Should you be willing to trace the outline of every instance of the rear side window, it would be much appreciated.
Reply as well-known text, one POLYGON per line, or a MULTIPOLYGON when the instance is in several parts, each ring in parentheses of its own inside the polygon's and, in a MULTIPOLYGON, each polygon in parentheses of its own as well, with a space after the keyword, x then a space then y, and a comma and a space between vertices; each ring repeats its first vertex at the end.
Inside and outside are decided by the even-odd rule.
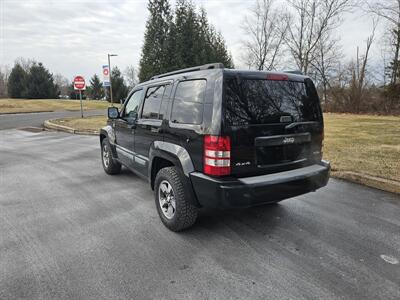
POLYGON ((158 119, 162 100, 165 89, 165 85, 161 85, 159 86, 151 87, 147 89, 142 112, 142 118, 145 119, 158 119))
POLYGON ((318 97, 315 91, 315 88, 311 81, 302 82, 288 81, 264 80, 239 78, 227 78, 224 84, 225 88, 225 102, 226 120, 229 125, 234 126, 255 124, 280 123, 283 116, 291 118, 288 119, 295 122, 304 121, 316 121, 320 120, 320 109, 318 97))
POLYGON ((176 91, 173 104, 171 116, 171 120, 173 123, 192 124, 201 124, 203 117, 203 104, 205 95, 206 87, 206 80, 201 79, 199 80, 192 80, 179 82, 176 91))

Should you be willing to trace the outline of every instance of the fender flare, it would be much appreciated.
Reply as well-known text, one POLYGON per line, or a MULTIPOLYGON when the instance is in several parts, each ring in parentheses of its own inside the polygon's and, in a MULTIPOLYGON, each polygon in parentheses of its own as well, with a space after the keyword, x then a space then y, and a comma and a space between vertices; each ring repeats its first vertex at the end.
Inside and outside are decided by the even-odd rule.
POLYGON ((191 159, 189 154, 186 149, 181 146, 172 143, 160 141, 156 141, 150 146, 149 157, 149 174, 151 174, 152 166, 155 157, 163 158, 169 160, 177 166, 181 167, 182 171, 186 177, 189 177, 189 174, 194 171, 194 167, 191 159))
POLYGON ((108 125, 100 129, 99 137, 100 141, 100 145, 101 145, 103 138, 103 136, 108 138, 114 158, 117 158, 116 148, 115 147, 116 141, 116 137, 115 132, 112 126, 110 125, 108 125))
POLYGON ((152 173, 153 163, 155 158, 162 158, 169 161, 177 167, 181 169, 186 179, 186 183, 188 187, 192 204, 197 207, 201 207, 195 194, 192 185, 189 174, 195 171, 192 161, 189 154, 186 149, 181 146, 167 142, 159 141, 155 141, 150 148, 149 155, 148 177, 150 185, 153 189, 154 181, 153 183, 152 173))

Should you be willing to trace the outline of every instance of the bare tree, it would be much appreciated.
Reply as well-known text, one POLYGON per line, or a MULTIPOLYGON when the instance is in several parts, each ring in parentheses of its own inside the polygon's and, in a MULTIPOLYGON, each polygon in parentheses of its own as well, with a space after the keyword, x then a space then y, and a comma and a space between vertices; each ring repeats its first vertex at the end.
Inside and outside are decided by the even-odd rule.
POLYGON ((124 77, 126 81, 129 88, 132 88, 138 84, 138 75, 134 66, 127 66, 125 69, 124 73, 124 77))
POLYGON ((359 54, 359 49, 357 46, 357 51, 356 66, 353 70, 353 74, 350 89, 351 87, 351 101, 353 105, 354 110, 358 113, 360 109, 360 105, 366 80, 365 79, 366 71, 370 49, 374 39, 376 25, 374 24, 372 35, 367 38, 366 43, 366 49, 364 54, 360 59, 359 54))
POLYGON ((8 82, 8 77, 10 73, 10 69, 9 66, 5 65, 7 66, 0 66, 0 98, 4 98, 8 96, 7 84, 8 82))
POLYGON ((54 81, 57 86, 59 91, 60 91, 60 95, 65 96, 69 94, 70 86, 70 80, 67 79, 67 78, 60 74, 56 74, 55 76, 54 74, 54 81))
POLYGON ((285 18, 282 18, 283 13, 281 10, 274 7, 274 0, 256 0, 255 4, 251 11, 250 15, 245 18, 243 29, 246 34, 248 39, 242 42, 246 50, 244 55, 244 59, 249 68, 254 67, 260 70, 274 70, 281 60, 283 47, 284 38, 286 34, 287 26, 285 18))
POLYGON ((19 64, 26 72, 29 72, 30 68, 36 61, 33 59, 28 58, 28 59, 22 57, 18 57, 15 61, 15 64, 19 64))
POLYGON ((299 70, 306 74, 310 74, 312 63, 320 54, 318 47, 321 43, 321 40, 326 39, 331 33, 333 29, 340 25, 342 20, 341 15, 352 7, 352 0, 290 0, 289 2, 294 12, 289 16, 288 25, 288 34, 286 35, 285 42, 299 70))
POLYGON ((330 35, 326 35, 326 36, 320 39, 316 46, 316 51, 314 59, 310 63, 312 70, 313 76, 316 82, 319 89, 322 89, 322 100, 325 105, 328 101, 328 89, 330 85, 332 78, 336 77, 340 71, 340 62, 343 56, 342 50, 339 44, 339 39, 332 38, 330 35))
POLYGON ((391 44, 393 52, 393 63, 392 61, 390 80, 391 78, 391 84, 397 84, 400 71, 399 59, 400 61, 400 0, 379 0, 372 3, 367 3, 368 9, 369 12, 376 15, 381 18, 385 20, 389 23, 391 38, 391 44))

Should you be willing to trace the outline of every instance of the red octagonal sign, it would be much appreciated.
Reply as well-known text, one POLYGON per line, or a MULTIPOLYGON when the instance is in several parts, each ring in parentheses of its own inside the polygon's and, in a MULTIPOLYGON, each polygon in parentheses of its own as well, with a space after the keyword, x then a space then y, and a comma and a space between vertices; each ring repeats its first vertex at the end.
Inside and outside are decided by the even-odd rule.
POLYGON ((86 87, 85 79, 81 76, 76 76, 73 81, 74 89, 77 90, 84 90, 86 87))

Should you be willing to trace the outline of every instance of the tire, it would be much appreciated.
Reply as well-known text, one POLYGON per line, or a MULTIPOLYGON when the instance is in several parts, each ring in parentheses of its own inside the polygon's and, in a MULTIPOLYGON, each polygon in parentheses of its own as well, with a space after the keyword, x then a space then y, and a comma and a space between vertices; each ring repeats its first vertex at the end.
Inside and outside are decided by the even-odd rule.
POLYGON ((112 152, 110 144, 108 140, 108 138, 104 138, 101 145, 101 158, 103 167, 105 172, 110 175, 114 175, 120 173, 121 171, 121 164, 112 157, 112 152))
POLYGON ((156 176, 155 183, 155 202, 158 213, 164 225, 169 229, 176 232, 183 230, 192 226, 195 222, 197 218, 198 212, 197 208, 191 203, 191 198, 188 185, 183 173, 175 167, 167 167, 160 170, 156 176))

